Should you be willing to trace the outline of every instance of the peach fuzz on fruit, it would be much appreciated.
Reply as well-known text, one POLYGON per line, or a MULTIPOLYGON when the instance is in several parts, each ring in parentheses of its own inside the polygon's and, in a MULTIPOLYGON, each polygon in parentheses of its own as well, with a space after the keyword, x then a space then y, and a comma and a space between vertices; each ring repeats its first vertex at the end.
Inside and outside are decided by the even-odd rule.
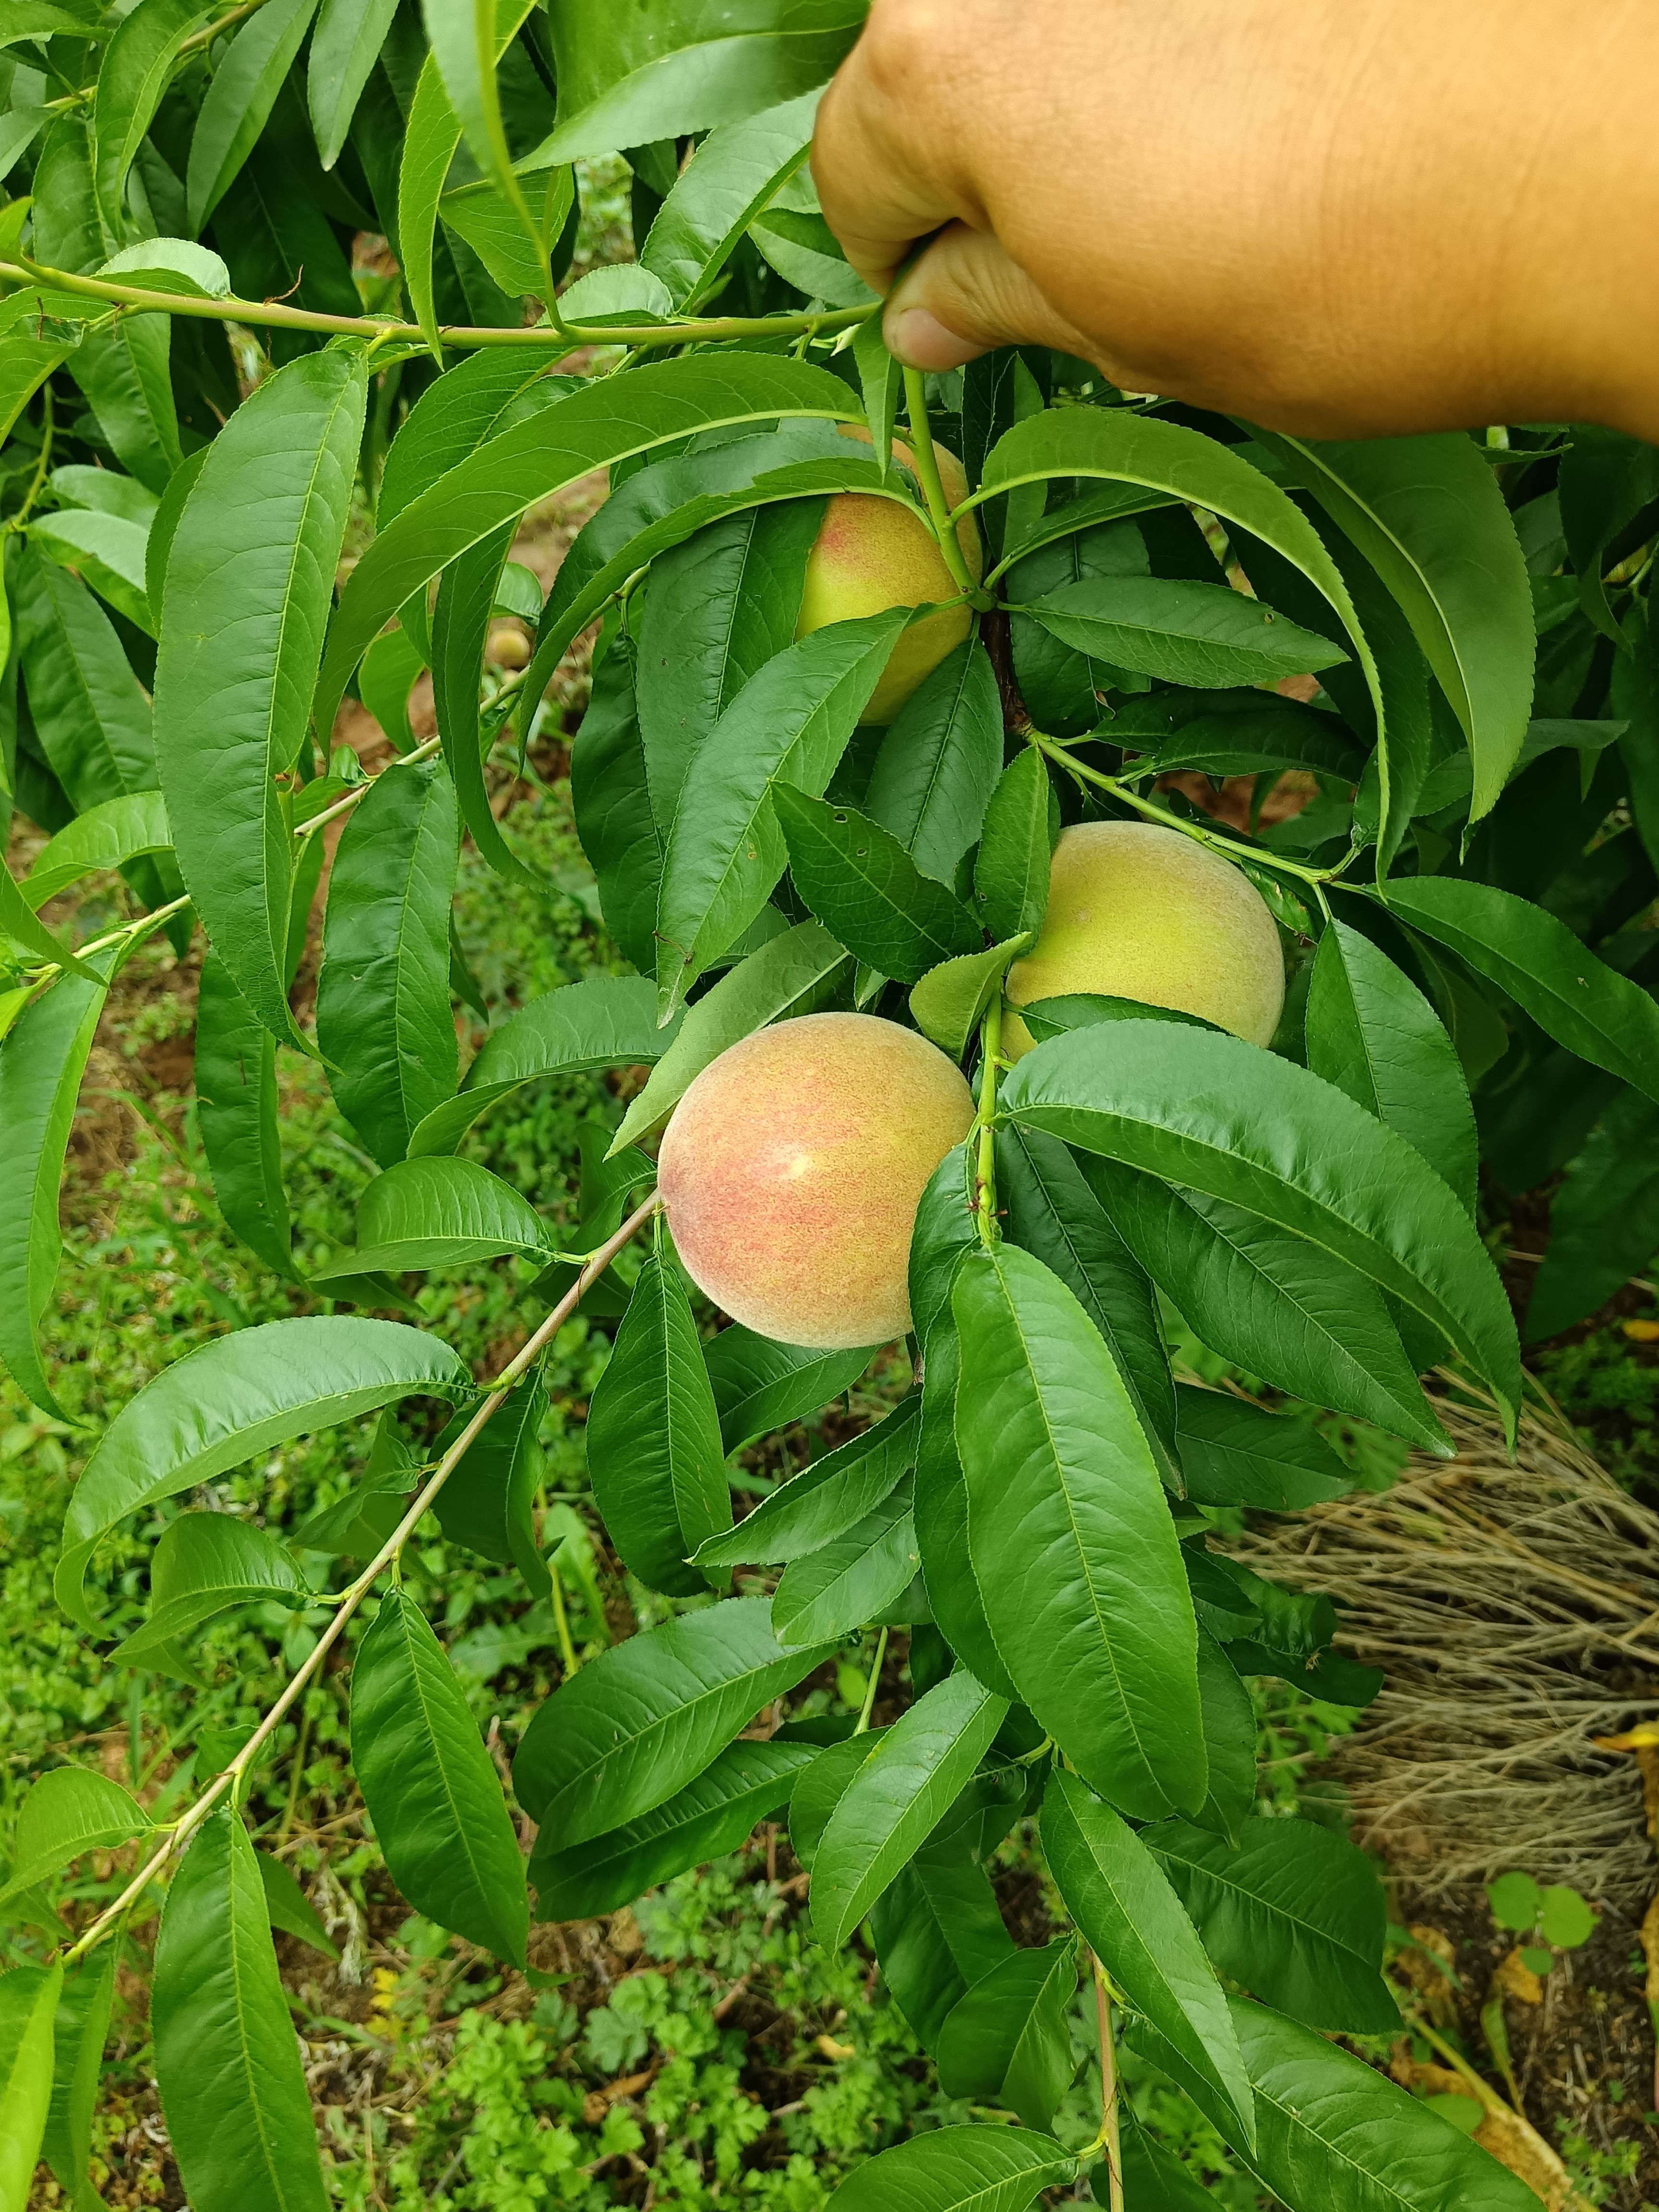
POLYGON ((917 1205, 933 1169, 971 1126, 975 1107, 963 1075, 944 1054, 915 1032, 871 1015, 832 1012, 791 1019, 759 1031, 731 1048, 696 1076, 676 1109, 660 1146, 659 1187, 678 1251, 693 1280, 725 1313, 772 1340, 827 1350, 881 1344, 908 1331, 908 1261, 917 1205))
MULTIPOLYGON (((872 494, 843 493, 831 495, 807 562, 796 638, 836 622, 871 616, 898 605, 916 605, 958 599, 959 591, 927 524, 896 501, 872 494)), ((869 725, 889 725, 920 684, 969 633, 971 611, 963 603, 914 623, 896 641, 862 718, 869 725)), ((946 500, 953 507, 967 496, 968 484, 959 460, 936 442, 934 451, 946 500)), ((982 554, 976 523, 969 514, 957 524, 958 541, 970 574, 977 582, 982 570, 982 554)), ((909 450, 896 441, 893 451, 899 461, 908 462, 909 450)))
MULTIPOLYGON (((1277 927, 1264 901, 1242 871, 1177 830, 1142 823, 1101 822, 1072 825, 1062 832, 1053 855, 1048 905, 1037 944, 1009 970, 1006 995, 1013 1006, 1079 993, 1116 996, 1191 1013, 1259 1046, 1270 1043, 1282 1014, 1285 990, 1284 961, 1277 927)), ((1030 1034, 1017 1014, 1003 1025, 1004 1049, 1015 1058, 1031 1048, 1030 1034)))

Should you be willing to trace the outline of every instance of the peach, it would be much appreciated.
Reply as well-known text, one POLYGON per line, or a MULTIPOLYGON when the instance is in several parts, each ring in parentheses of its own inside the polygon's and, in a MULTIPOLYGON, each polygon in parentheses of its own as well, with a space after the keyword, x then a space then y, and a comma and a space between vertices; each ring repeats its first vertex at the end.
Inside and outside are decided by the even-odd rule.
MULTIPOLYGON (((1244 873, 1209 848, 1176 830, 1144 823, 1099 822, 1070 826, 1062 832, 1053 856, 1048 906, 1037 944, 1009 970, 1006 994, 1014 1006, 1076 993, 1113 995, 1195 1014, 1246 1040, 1266 1047, 1278 1029, 1285 997, 1284 963, 1277 927, 1265 902, 1244 873)), ((1032 1038, 1018 1016, 1009 1016, 1003 1030, 1006 1049, 1015 1058, 1030 1048, 1032 1038)))
POLYGON ((787 1020, 758 1031, 728 1049, 695 1078, 674 1112, 659 1149, 659 1187, 678 1254, 696 1284, 725 1312, 769 1339, 814 1348, 837 1349, 887 1342, 911 1328, 906 1273, 915 1217, 924 1187, 944 1155, 967 1134, 975 1110, 967 1083, 951 1059, 915 1032, 868 1014, 830 1012, 787 1020))
MULTIPOLYGON (((796 639, 833 623, 872 615, 896 605, 915 605, 957 598, 958 590, 930 529, 921 519, 894 501, 873 494, 832 495, 807 562, 796 639)), ((889 725, 922 680, 969 635, 972 614, 963 603, 914 623, 896 641, 862 719, 870 725, 889 725)), ((960 463, 946 448, 935 443, 934 451, 946 500, 952 507, 967 496, 969 487, 960 463)), ((957 524, 957 538, 971 576, 980 580, 983 554, 975 520, 969 514, 957 524)), ((908 465, 911 450, 895 440, 894 456, 908 465)), ((849 426, 848 434, 868 440, 868 434, 849 426)))

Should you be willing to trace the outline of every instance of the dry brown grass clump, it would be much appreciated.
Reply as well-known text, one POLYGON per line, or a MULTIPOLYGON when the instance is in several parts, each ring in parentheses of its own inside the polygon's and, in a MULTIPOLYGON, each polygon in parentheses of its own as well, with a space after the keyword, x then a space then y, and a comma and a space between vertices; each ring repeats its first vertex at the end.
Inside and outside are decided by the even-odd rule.
POLYGON ((1531 1394, 1511 1462, 1493 1408, 1456 1385, 1438 1407, 1459 1452, 1451 1462, 1416 1456, 1386 1494, 1364 1492, 1291 1518, 1263 1517, 1228 1548, 1257 1571, 1293 1588, 1328 1593, 1343 1613, 1342 1644, 1387 1674, 1386 1686, 1352 1735, 1334 1745, 1330 1769, 1352 1793, 1355 1839, 1379 1852, 1419 1896, 1470 1887, 1513 1867, 1620 1905, 1639 1919, 1655 1886, 1635 1762, 1595 1750, 1590 1740, 1659 1715, 1659 1515, 1626 1496, 1573 1438, 1567 1423, 1541 1394, 1531 1394))

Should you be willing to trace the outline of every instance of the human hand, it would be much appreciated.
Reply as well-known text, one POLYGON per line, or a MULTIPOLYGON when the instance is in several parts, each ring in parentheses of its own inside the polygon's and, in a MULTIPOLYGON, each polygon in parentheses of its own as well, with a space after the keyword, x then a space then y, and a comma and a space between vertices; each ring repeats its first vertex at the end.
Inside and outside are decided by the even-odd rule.
POLYGON ((1650 118, 1659 88, 1659 12, 1630 0, 1589 12, 1555 0, 875 0, 866 31, 822 102, 811 163, 825 216, 866 280, 886 292, 918 241, 931 240, 892 289, 884 326, 891 349, 915 367, 945 369, 993 346, 1026 340, 1082 356, 1126 390, 1153 391, 1314 436, 1367 435, 1507 421, 1595 419, 1659 438, 1658 155, 1650 118), (1616 189, 1603 166, 1608 146, 1621 149, 1616 189))

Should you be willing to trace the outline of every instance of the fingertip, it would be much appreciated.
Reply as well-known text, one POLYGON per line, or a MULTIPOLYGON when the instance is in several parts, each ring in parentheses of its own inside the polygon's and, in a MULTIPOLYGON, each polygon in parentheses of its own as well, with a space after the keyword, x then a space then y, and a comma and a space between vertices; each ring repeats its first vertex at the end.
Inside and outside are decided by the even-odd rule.
POLYGON ((939 374, 960 367, 989 349, 984 345, 963 337, 939 319, 930 310, 921 306, 897 304, 889 308, 883 320, 883 337, 889 352, 904 366, 939 374))

